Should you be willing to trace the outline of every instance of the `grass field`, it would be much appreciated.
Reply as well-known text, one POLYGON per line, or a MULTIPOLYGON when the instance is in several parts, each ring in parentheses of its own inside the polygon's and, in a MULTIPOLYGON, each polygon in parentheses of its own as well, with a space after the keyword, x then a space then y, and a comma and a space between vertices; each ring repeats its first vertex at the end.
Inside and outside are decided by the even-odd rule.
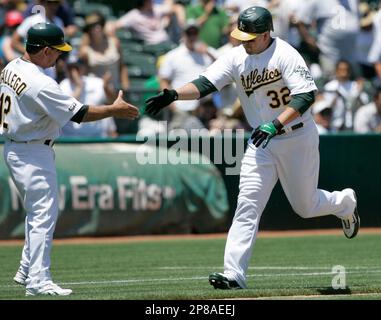
MULTIPOLYGON (((223 271, 223 259, 225 239, 165 240, 102 244, 55 244, 52 253, 52 273, 54 281, 65 287, 73 289, 74 295, 62 299, 132 299, 136 300, 147 299, 157 300, 246 298, 289 299, 381 299, 381 235, 373 234, 360 234, 356 239, 348 240, 341 235, 293 237, 258 238, 248 273, 248 283, 249 289, 232 291, 214 290, 207 281, 209 273, 223 271), (332 290, 331 285, 333 277, 332 267, 338 265, 345 266, 347 288, 342 291, 332 290)), ((24 288, 13 283, 12 279, 17 269, 22 247, 21 245, 2 245, 0 249, 0 299, 26 299, 24 288)), ((58 299, 55 297, 46 297, 42 299, 58 299)))

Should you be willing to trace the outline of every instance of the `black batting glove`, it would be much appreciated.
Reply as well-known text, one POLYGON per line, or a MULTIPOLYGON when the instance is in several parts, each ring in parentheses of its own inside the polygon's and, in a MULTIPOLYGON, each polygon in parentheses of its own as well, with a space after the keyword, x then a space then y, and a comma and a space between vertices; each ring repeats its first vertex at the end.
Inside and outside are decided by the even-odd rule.
POLYGON ((147 113, 151 115, 155 115, 159 113, 161 109, 163 109, 174 101, 178 99, 178 94, 175 90, 171 90, 165 89, 157 95, 147 99, 145 102, 145 113, 147 113))
POLYGON ((254 131, 251 137, 253 141, 251 142, 258 148, 264 141, 263 148, 265 148, 271 139, 279 133, 283 126, 279 121, 280 120, 276 119, 271 122, 263 124, 257 127, 254 131))

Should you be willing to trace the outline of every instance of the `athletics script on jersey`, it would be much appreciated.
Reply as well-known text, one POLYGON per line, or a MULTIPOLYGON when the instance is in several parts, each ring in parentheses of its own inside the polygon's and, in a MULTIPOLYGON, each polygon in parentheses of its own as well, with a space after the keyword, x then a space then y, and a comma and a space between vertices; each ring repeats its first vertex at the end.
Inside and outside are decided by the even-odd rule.
POLYGON ((241 79, 242 85, 248 97, 257 89, 262 86, 276 82, 282 79, 282 74, 278 69, 270 70, 266 68, 263 68, 262 73, 257 69, 252 71, 246 76, 242 74, 241 79))
POLYGON ((15 73, 9 70, 5 69, 1 72, 0 77, 0 84, 4 84, 11 88, 16 94, 18 96, 20 96, 24 91, 27 87, 26 83, 15 73))

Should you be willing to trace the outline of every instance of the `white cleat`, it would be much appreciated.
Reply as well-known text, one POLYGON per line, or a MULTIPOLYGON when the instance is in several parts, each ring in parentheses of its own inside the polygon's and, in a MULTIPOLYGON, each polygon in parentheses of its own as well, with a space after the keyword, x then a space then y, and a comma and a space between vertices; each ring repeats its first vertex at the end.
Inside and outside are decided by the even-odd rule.
POLYGON ((358 214, 357 205, 357 198, 355 192, 351 189, 347 189, 354 193, 353 194, 354 198, 356 201, 356 206, 353 213, 349 218, 345 219, 341 219, 342 223, 342 226, 344 234, 348 239, 350 239, 354 238, 357 234, 359 230, 360 226, 360 218, 358 214))
POLYGON ((18 284, 24 286, 26 285, 27 274, 20 268, 17 272, 14 278, 12 279, 18 284))
POLYGON ((69 289, 64 289, 53 283, 50 283, 38 288, 32 288, 26 289, 26 296, 46 295, 59 296, 67 296, 71 294, 73 290, 69 289))

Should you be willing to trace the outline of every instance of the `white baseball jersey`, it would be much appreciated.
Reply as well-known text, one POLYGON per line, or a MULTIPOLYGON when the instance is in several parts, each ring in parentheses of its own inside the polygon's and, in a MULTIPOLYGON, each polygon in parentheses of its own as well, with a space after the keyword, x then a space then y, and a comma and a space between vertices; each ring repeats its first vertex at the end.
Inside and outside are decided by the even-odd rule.
POLYGON ((54 140, 59 136, 61 128, 79 111, 83 104, 74 98, 63 93, 58 84, 54 80, 43 73, 43 69, 21 58, 17 58, 8 64, 1 73, 0 78, 0 134, 9 139, 20 142, 36 140, 50 139, 54 140))
MULTIPOLYGON (((272 44, 264 52, 254 55, 248 55, 242 45, 234 48, 228 53, 221 57, 216 61, 201 75, 205 77, 219 90, 234 81, 237 85, 237 91, 248 122, 254 128, 262 124, 273 120, 284 111, 285 107, 291 100, 290 95, 294 95, 317 90, 315 83, 305 62, 299 53, 290 45, 279 38, 275 38, 272 44)), ((312 116, 310 111, 304 113, 301 118, 297 119, 290 123, 290 125, 301 121, 305 122, 312 121, 312 116)))

